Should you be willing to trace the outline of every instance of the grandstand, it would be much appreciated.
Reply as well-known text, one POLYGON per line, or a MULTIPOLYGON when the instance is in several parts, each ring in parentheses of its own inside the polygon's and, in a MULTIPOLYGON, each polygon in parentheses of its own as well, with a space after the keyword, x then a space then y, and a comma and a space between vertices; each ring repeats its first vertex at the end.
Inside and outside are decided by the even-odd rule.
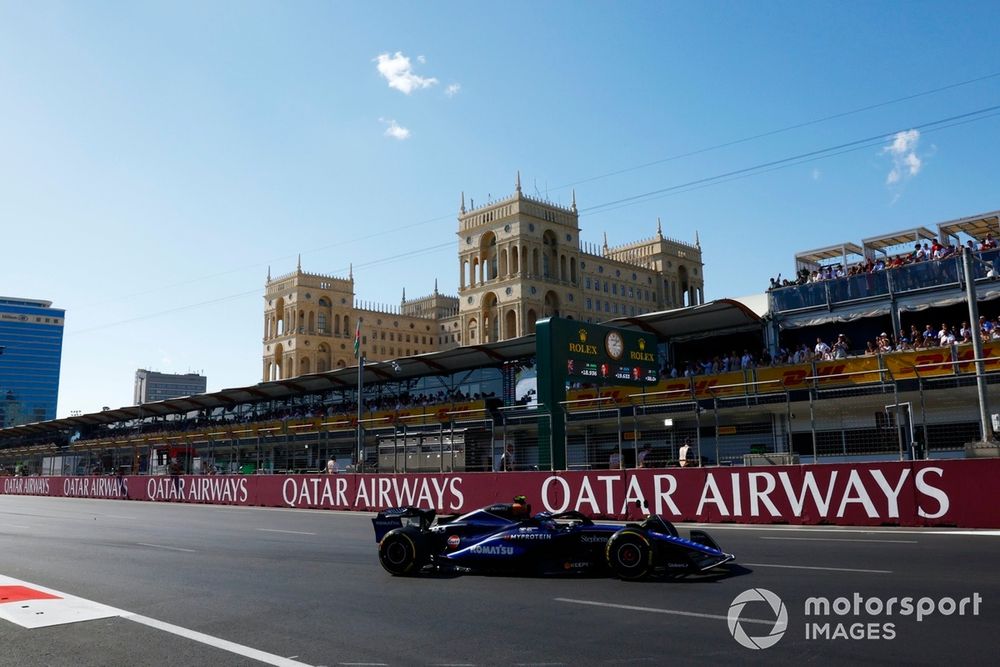
MULTIPOLYGON (((660 381, 642 386, 620 386, 613 381, 574 382, 555 403, 538 402, 536 377, 554 371, 539 364, 536 334, 365 364, 360 398, 357 367, 346 367, 253 385, 0 430, 0 464, 10 474, 165 474, 174 460, 188 473, 275 473, 317 471, 332 457, 353 471, 408 472, 497 469, 500 453, 512 444, 516 469, 602 469, 614 464, 634 466, 645 443, 653 446, 646 465, 675 466, 681 443, 689 439, 703 465, 733 465, 747 462, 840 461, 964 456, 967 442, 991 438, 979 420, 976 361, 981 360, 987 403, 997 406, 1000 372, 999 283, 995 280, 998 249, 975 245, 971 286, 984 319, 967 327, 983 349, 978 359, 970 339, 914 345, 897 332, 969 320, 962 254, 770 289, 765 308, 730 299, 609 320, 603 324, 655 338, 660 381), (877 354, 864 354, 863 342, 886 331, 890 347, 877 354), (853 344, 818 354, 811 341, 839 341, 841 335, 853 344), (811 349, 807 358, 786 353, 804 344, 811 349), (364 454, 358 461, 356 443, 360 432, 364 454)), ((937 238, 967 247, 1000 236, 997 212, 939 224, 937 234, 920 228, 796 254, 798 269, 812 271, 835 262, 893 260, 895 249, 937 238)))

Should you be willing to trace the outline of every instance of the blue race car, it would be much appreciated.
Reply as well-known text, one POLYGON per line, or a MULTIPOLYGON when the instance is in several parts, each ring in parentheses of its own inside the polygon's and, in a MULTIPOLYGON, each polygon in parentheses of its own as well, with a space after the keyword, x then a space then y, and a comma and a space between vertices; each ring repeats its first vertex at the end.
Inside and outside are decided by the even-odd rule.
POLYGON ((673 577, 706 572, 734 560, 734 556, 723 551, 705 531, 691 530, 689 539, 682 538, 670 522, 656 515, 650 516, 643 522, 621 525, 596 523, 575 510, 558 513, 541 512, 532 516, 523 496, 518 496, 513 503, 496 504, 458 516, 437 518, 434 511, 410 507, 380 511, 373 521, 380 563, 392 575, 414 575, 426 570, 472 573, 546 574, 596 574, 609 572, 622 579, 633 580, 652 576, 673 577))

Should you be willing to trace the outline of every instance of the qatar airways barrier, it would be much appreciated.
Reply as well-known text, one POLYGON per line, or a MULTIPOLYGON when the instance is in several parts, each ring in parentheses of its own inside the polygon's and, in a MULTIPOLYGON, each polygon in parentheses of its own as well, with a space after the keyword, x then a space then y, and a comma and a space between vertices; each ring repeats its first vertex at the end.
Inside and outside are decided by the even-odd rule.
POLYGON ((0 489, 7 494, 347 510, 373 510, 410 505, 435 508, 440 513, 459 513, 524 494, 536 510, 576 510, 595 517, 636 519, 651 511, 674 521, 858 525, 955 526, 974 528, 1000 528, 1000 500, 995 489, 1000 475, 1000 460, 969 460, 792 466, 568 472, 336 475, 242 476, 4 477, 0 489))

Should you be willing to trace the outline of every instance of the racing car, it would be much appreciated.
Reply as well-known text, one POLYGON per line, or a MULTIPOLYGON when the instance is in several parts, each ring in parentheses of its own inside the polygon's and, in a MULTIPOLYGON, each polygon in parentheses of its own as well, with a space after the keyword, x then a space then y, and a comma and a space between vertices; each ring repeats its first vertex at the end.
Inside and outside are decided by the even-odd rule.
POLYGON ((460 573, 555 574, 589 574, 610 573, 622 579, 633 580, 649 577, 674 577, 707 572, 734 560, 734 556, 723 551, 705 531, 691 529, 689 538, 682 538, 671 522, 652 514, 642 522, 623 525, 595 523, 578 511, 532 513, 523 496, 517 496, 512 503, 499 503, 456 516, 436 516, 435 510, 409 507, 384 510, 372 519, 380 563, 392 575, 413 575, 427 571, 450 571, 460 573))

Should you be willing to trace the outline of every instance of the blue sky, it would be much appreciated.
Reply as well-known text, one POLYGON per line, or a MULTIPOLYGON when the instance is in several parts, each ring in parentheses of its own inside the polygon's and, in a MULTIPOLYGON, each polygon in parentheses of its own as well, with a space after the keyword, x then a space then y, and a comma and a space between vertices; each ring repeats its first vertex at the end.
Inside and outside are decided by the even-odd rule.
POLYGON ((703 244, 708 299, 762 292, 770 275, 792 273, 794 252, 1000 208, 1000 115, 982 112, 951 128, 927 124, 1000 104, 1000 52, 990 34, 1000 21, 997 2, 502 2, 140 2, 0 2, 0 225, 5 252, 0 268, 0 294, 45 299, 68 311, 58 415, 130 404, 135 369, 206 373, 210 391, 260 381, 264 276, 292 271, 300 252, 304 270, 345 276, 352 262, 360 299, 397 305, 404 285, 409 296, 457 290, 456 217, 460 194, 478 202, 510 194, 518 169, 526 192, 567 204, 575 187, 584 241, 622 243, 653 234, 660 216, 666 235, 703 244), (871 137, 850 151, 730 180, 720 175, 871 137), (608 204, 652 192, 625 206, 608 204), (705 179, 704 187, 676 187, 705 179))

